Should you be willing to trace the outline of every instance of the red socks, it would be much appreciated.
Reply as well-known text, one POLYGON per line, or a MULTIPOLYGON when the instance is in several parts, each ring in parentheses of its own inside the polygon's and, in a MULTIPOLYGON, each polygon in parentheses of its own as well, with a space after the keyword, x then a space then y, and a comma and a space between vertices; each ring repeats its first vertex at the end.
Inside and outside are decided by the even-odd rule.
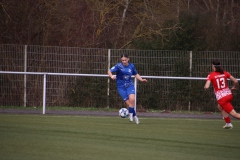
POLYGON ((230 117, 229 116, 225 118, 224 119, 226 123, 231 123, 230 117))

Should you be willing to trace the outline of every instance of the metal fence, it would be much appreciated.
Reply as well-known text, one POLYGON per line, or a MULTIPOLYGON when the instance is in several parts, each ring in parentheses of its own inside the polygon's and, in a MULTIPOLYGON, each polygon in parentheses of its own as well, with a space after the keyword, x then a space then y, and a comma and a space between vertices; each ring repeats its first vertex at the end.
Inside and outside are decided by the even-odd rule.
MULTIPOLYGON (((137 104, 137 108, 150 109, 181 110, 206 111, 216 111, 216 101, 212 90, 204 92, 203 87, 205 82, 194 77, 206 78, 211 69, 211 61, 216 58, 220 59, 224 69, 228 71, 236 78, 240 77, 240 70, 239 66, 240 52, 214 51, 205 52, 179 51, 141 50, 109 49, 88 49, 72 47, 11 45, 0 45, 0 61, 1 71, 28 72, 66 73, 89 74, 107 74, 107 70, 112 66, 119 62, 121 53, 127 53, 130 57, 130 61, 134 63, 140 75, 145 76, 187 77, 191 77, 191 79, 173 79, 149 78, 147 83, 138 83, 137 104)), ((115 83, 108 78, 104 77, 93 77, 65 76, 56 75, 47 77, 46 102, 46 106, 65 106, 88 107, 103 107, 118 108, 125 105, 116 91, 115 83)), ((0 102, 2 106, 42 106, 43 92, 43 75, 0 74, 0 102)), ((240 110, 240 105, 238 101, 239 92, 236 92, 233 104, 236 110, 240 110)))

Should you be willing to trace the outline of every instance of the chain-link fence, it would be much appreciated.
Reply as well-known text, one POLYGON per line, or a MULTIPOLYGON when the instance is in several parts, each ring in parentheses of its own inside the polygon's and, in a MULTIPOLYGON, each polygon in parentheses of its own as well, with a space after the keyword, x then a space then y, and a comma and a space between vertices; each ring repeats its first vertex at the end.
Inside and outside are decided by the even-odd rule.
MULTIPOLYGON (((236 78, 240 77, 240 70, 239 66, 240 52, 214 51, 205 52, 148 50, 102 49, 88 49, 72 47, 29 46, 19 45, 0 45, 0 65, 2 71, 29 72, 68 73, 93 74, 107 74, 108 69, 120 61, 120 55, 125 52, 130 56, 130 60, 136 67, 139 74, 143 76, 158 76, 181 77, 198 77, 205 78, 211 70, 211 61, 216 58, 220 60, 224 69, 228 71, 236 78)), ((182 110, 205 111, 216 111, 216 101, 212 89, 204 92, 203 87, 206 81, 200 80, 196 80, 158 79, 148 79, 148 83, 138 83, 137 104, 137 108, 149 109, 182 110)), ((47 81, 46 106, 65 106, 88 107, 97 107, 104 108, 109 104, 109 108, 118 108, 125 105, 117 92, 115 82, 105 77, 88 77, 66 76, 48 76, 47 81), (110 94, 106 93, 110 88, 110 94)), ((0 102, 2 106, 23 106, 24 102, 24 98, 26 98, 26 106, 42 106, 43 80, 42 75, 0 74, 0 102)), ((236 110, 240 110, 239 98, 239 90, 234 95, 233 104, 236 110)))

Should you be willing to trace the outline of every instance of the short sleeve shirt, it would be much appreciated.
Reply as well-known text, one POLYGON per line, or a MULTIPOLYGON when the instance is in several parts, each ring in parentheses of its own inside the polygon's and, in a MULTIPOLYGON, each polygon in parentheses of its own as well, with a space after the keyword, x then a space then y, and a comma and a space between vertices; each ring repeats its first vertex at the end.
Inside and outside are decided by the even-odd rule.
POLYGON ((224 71, 224 74, 222 74, 218 72, 212 72, 208 75, 207 80, 210 80, 214 88, 215 96, 216 94, 216 99, 218 100, 228 95, 232 94, 230 88, 229 90, 227 79, 230 78, 231 74, 228 72, 224 71))
POLYGON ((117 87, 127 87, 131 85, 134 85, 133 81, 131 77, 133 75, 139 74, 138 73, 135 67, 132 63, 128 63, 128 66, 124 66, 122 63, 119 63, 117 64, 110 69, 111 73, 116 72, 116 76, 117 80, 116 78, 117 87))

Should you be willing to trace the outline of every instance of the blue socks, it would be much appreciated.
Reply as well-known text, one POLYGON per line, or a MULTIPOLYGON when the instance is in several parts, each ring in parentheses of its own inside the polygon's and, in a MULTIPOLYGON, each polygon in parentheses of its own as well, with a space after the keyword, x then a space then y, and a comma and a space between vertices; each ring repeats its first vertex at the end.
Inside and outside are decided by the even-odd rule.
POLYGON ((136 111, 135 113, 134 107, 129 107, 129 113, 132 113, 134 118, 135 115, 136 117, 136 111))

